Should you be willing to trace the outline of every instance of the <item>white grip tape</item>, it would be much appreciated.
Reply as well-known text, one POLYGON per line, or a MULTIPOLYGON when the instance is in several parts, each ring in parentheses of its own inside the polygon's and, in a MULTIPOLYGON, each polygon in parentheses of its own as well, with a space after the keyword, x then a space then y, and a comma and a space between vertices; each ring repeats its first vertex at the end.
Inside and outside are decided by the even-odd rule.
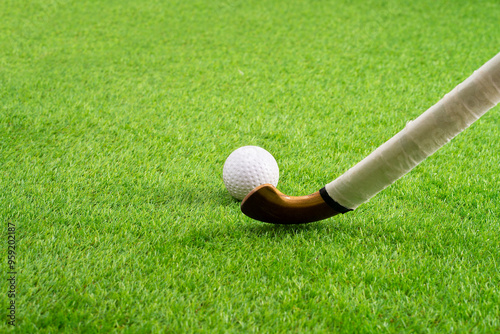
POLYGON ((500 52, 462 83, 416 119, 408 123, 405 128, 344 174, 325 186, 327 192, 334 201, 347 208, 354 209, 400 178, 482 116, 490 109, 500 102, 500 52))

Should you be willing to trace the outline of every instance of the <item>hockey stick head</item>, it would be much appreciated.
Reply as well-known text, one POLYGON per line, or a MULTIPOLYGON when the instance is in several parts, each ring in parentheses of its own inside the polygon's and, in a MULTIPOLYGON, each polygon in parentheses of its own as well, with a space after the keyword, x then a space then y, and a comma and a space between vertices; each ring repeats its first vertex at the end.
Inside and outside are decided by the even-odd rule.
POLYGON ((271 184, 264 184, 251 191, 243 200, 241 206, 241 211, 251 218, 264 222, 278 224, 297 224, 313 222, 331 217, 340 213, 332 208, 321 196, 319 191, 310 195, 294 197, 285 195, 278 190, 271 184))

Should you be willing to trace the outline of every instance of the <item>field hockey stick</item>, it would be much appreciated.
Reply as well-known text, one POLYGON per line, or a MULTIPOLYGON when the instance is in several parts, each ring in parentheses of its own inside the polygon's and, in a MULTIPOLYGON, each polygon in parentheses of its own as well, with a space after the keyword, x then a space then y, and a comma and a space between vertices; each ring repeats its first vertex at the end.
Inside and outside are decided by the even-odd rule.
POLYGON ((499 53, 415 120, 408 123, 406 127, 345 173, 315 193, 305 196, 288 196, 282 193, 273 186, 268 184, 257 187, 244 198, 241 205, 242 212, 251 218, 265 222, 281 224, 293 224, 313 222, 351 211, 403 176, 465 129, 500 102, 500 53, 499 53))

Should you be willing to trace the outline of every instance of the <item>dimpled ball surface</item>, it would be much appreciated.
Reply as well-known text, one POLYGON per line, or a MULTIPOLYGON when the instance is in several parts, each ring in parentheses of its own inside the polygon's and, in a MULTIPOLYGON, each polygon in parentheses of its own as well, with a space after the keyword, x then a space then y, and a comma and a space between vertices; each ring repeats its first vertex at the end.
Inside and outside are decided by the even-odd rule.
POLYGON ((279 169, 276 161, 270 153, 261 147, 255 146, 245 146, 239 148, 232 152, 226 160, 223 169, 223 179, 227 190, 236 199, 241 200, 252 190, 256 187, 263 184, 270 184, 277 186, 279 178, 279 169))

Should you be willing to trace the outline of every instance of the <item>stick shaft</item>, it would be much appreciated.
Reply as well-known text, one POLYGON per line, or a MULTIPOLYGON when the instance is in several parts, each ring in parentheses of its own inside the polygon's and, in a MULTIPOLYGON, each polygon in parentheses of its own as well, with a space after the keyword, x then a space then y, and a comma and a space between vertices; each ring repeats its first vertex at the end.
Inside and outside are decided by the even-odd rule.
POLYGON ((403 176, 469 126, 483 115, 490 109, 500 102, 500 53, 499 53, 453 90, 415 120, 408 123, 404 129, 378 148, 372 153, 341 176, 324 187, 331 198, 346 208, 354 209, 403 176))

